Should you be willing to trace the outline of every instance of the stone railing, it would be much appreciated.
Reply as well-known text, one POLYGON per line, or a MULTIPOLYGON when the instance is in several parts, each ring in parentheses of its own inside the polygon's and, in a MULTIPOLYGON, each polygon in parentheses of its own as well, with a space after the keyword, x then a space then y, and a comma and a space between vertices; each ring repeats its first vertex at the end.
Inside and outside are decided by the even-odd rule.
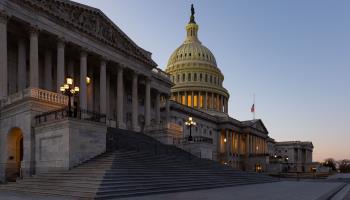
POLYGON ((16 102, 22 100, 26 98, 32 98, 40 100, 58 104, 67 105, 68 103, 68 97, 61 94, 41 89, 37 88, 28 88, 21 91, 4 98, 1 101, 0 107, 2 107, 16 102))
POLYGON ((152 72, 162 77, 170 80, 170 75, 164 71, 158 68, 154 68, 153 67, 152 72))
POLYGON ((173 143, 176 145, 181 144, 196 143, 200 143, 213 144, 213 139, 211 138, 206 137, 202 136, 193 136, 192 139, 192 141, 189 141, 188 137, 182 138, 174 138, 173 143))

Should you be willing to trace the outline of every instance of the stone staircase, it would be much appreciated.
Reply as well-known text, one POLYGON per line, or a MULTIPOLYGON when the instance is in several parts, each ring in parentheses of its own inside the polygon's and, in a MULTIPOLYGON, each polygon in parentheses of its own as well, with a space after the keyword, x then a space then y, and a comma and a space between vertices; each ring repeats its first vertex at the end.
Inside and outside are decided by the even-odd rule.
POLYGON ((231 186, 272 182, 278 180, 273 178, 259 174, 253 173, 249 173, 231 169, 216 162, 197 158, 186 152, 178 148, 161 144, 155 140, 143 134, 136 133, 114 129, 109 129, 109 139, 113 141, 108 144, 114 147, 108 147, 109 151, 92 159, 69 171, 61 171, 38 174, 31 178, 27 178, 14 183, 10 183, 0 186, 0 190, 7 190, 40 194, 47 195, 54 195, 84 199, 116 199, 126 197, 163 193, 195 190, 231 186))

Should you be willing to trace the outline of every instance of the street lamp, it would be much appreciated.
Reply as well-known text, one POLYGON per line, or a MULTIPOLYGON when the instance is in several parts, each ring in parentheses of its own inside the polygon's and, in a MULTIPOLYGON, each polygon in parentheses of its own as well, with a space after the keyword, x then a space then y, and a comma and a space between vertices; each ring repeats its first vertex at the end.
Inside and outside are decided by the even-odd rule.
POLYGON ((188 121, 184 122, 186 123, 184 124, 190 128, 190 135, 188 139, 188 141, 192 141, 193 139, 191 134, 191 130, 192 126, 196 126, 196 122, 193 121, 192 117, 190 117, 189 116, 188 121))
POLYGON ((60 88, 60 90, 63 94, 68 96, 68 116, 71 117, 71 97, 77 95, 79 92, 79 87, 73 85, 74 81, 73 78, 67 76, 66 81, 60 88))

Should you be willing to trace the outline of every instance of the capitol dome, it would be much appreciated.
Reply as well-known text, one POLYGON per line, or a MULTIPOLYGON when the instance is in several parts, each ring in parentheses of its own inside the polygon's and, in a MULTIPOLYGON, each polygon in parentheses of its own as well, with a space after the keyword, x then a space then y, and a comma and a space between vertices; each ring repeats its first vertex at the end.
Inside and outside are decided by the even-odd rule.
POLYGON ((227 91, 223 86, 224 77, 217 65, 216 60, 212 52, 199 41, 198 36, 198 31, 199 27, 196 23, 194 17, 194 9, 192 5, 190 22, 186 26, 186 31, 187 33, 185 41, 171 54, 165 71, 170 74, 170 77, 174 85, 171 89, 172 100, 187 106, 202 110, 211 114, 227 114, 228 108, 228 103, 229 95, 227 91))

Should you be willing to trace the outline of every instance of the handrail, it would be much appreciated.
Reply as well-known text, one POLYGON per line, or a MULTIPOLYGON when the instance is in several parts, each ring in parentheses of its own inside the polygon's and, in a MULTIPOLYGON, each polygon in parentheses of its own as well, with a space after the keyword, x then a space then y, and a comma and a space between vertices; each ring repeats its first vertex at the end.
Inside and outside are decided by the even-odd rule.
POLYGON ((59 120, 67 118, 76 118, 76 119, 92 121, 97 122, 106 123, 106 116, 105 114, 101 114, 97 112, 90 111, 82 109, 74 109, 70 112, 67 107, 64 107, 64 108, 56 110, 43 113, 39 115, 35 116, 35 121, 36 125, 42 124, 48 122, 59 120))
MULTIPOLYGON (((206 137, 202 136, 192 136, 193 140, 191 142, 194 143, 202 143, 213 144, 213 139, 211 138, 206 137)), ((173 140, 173 144, 183 144, 190 143, 190 141, 189 142, 188 137, 184 137, 186 138, 174 138, 173 140)))

